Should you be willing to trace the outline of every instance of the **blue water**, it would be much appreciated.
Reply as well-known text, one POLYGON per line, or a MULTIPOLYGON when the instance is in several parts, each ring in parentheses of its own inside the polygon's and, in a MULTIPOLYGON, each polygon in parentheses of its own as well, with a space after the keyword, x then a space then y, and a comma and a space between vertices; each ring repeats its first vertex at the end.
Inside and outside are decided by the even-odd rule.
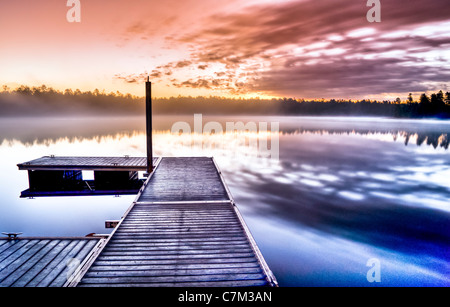
MULTIPOLYGON (((224 125, 226 121, 279 123, 280 133, 272 137, 272 141, 279 140, 279 160, 252 155, 251 140, 262 136, 257 133, 234 136, 188 136, 169 134, 172 123, 181 119, 165 117, 155 120, 154 148, 156 156, 199 155, 213 155, 222 171, 241 212, 271 269, 282 286, 450 286, 450 152, 448 145, 450 122, 362 118, 323 118, 261 117, 233 118, 205 117, 203 122, 216 121, 224 125), (370 259, 376 259, 381 264, 377 272, 381 282, 368 282, 367 274, 371 267, 367 265, 370 259)), ((18 171, 16 164, 49 154, 78 156, 144 156, 146 148, 144 131, 145 123, 142 118, 116 119, 0 119, 0 231, 19 231, 28 236, 81 236, 91 233, 109 233, 104 227, 104 220, 119 219, 133 200, 135 196, 64 197, 20 199, 19 195, 28 185, 26 172, 18 171)))

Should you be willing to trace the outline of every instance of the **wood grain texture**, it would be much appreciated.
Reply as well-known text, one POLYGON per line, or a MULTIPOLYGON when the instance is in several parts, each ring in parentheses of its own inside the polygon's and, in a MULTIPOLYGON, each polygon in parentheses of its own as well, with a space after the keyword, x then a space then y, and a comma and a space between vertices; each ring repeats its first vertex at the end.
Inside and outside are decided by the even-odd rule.
POLYGON ((210 158, 163 158, 149 185, 141 195, 138 202, 159 202, 182 201, 200 201, 229 200, 225 188, 221 182, 220 177, 212 159, 210 158))
POLYGON ((211 158, 163 158, 148 183, 138 196, 136 202, 115 231, 109 241, 88 270, 78 285, 82 287, 113 286, 156 286, 160 287, 179 286, 272 286, 271 282, 265 273, 236 212, 234 205, 228 195, 217 168, 211 158))
POLYGON ((243 282, 248 286, 268 285, 266 278, 235 214, 231 202, 225 202, 221 204, 191 204, 187 205, 166 203, 149 205, 141 204, 135 205, 107 245, 82 280, 79 286, 116 285, 153 286, 181 286, 187 283, 208 286, 225 286, 235 283, 243 282), (201 215, 202 223, 196 223, 201 215))
MULTIPOLYGON (((77 238, 23 238, 16 240, 0 240, 0 287, 52 287, 69 286, 92 287, 118 286, 123 287, 188 287, 275 286, 276 281, 268 268, 236 206, 217 166, 212 158, 164 158, 154 161, 156 168, 139 192, 134 201, 108 239, 100 241, 77 238), (84 264, 78 270, 82 277, 80 282, 69 279, 70 259, 76 259, 84 264)), ((18 166, 22 169, 63 170, 78 170, 97 169, 101 170, 146 169, 146 158, 82 157, 44 157, 18 166)))
POLYGON ((45 238, 35 239, 19 239, 15 240, 0 240, 0 287, 44 287, 48 286, 61 287, 66 281, 69 270, 68 262, 72 259, 76 259, 81 262, 89 253, 98 242, 98 240, 90 239, 45 238))

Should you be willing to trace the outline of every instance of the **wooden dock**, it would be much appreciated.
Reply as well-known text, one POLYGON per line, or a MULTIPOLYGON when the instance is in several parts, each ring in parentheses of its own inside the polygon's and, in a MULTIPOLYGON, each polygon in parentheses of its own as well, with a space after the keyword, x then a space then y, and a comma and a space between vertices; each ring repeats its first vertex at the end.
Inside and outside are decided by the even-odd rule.
POLYGON ((14 240, 10 240, 6 238, 0 238, 0 287, 62 287, 67 281, 67 277, 71 275, 71 270, 74 270, 73 266, 81 263, 96 251, 107 240, 100 238, 90 238, 86 237, 76 238, 72 237, 70 238, 19 238, 14 240))
POLYGON ((146 84, 146 111, 147 157, 63 157, 47 156, 17 165, 19 169, 28 171, 29 189, 22 192, 22 197, 77 195, 101 195, 129 193, 137 193, 137 197, 107 239, 98 239, 98 243, 94 241, 81 241, 77 243, 76 238, 64 240, 34 239, 30 241, 11 238, 0 242, 0 286, 29 286, 102 287, 106 286, 147 287, 170 287, 277 286, 277 282, 269 268, 242 217, 213 158, 153 158, 152 141, 152 112, 151 83, 148 77, 146 84), (68 263, 74 256, 81 264, 69 275, 68 263), (94 180, 84 180, 83 171, 94 171, 94 180), (139 170, 149 175, 145 181, 139 178, 139 170))
POLYGON ((40 158, 17 165, 19 170, 38 171, 52 171, 63 170, 61 171, 74 170, 111 171, 118 171, 122 170, 129 171, 145 171, 147 167, 147 161, 145 157, 131 157, 127 156, 121 157, 71 157, 49 156, 45 156, 40 158))
MULTIPOLYGON (((147 172, 147 158, 143 157, 71 157, 45 156, 28 162, 17 164, 19 170, 28 170, 29 188, 21 192, 21 198, 36 197, 63 196, 82 196, 105 195, 124 195, 137 194, 142 185, 144 180, 140 178, 138 172, 147 172), (94 179, 84 179, 83 171, 92 171, 94 179)), ((153 163, 156 163, 157 159, 153 158, 153 163)))
POLYGON ((212 158, 162 158, 156 163, 154 172, 150 175, 134 201, 102 248, 76 272, 78 278, 67 282, 66 286, 94 287, 115 286, 149 287, 188 286, 198 287, 203 286, 276 286, 277 282, 266 263, 240 213, 237 208, 217 166, 212 158))

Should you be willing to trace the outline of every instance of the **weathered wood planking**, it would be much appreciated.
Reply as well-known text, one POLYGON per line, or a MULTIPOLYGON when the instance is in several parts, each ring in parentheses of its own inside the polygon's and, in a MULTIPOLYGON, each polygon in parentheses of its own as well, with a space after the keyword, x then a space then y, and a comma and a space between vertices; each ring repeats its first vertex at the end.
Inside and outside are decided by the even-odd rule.
POLYGON ((276 281, 266 264, 233 201, 212 158, 163 158, 112 235, 99 255, 85 269, 80 283, 74 285, 85 287, 123 286, 146 287, 190 286, 201 287, 254 286, 275 286, 276 281))
POLYGON ((66 282, 70 270, 69 261, 76 260, 82 262, 102 240, 97 238, 20 238, 15 240, 0 239, 0 287, 62 287, 66 282))
POLYGON ((261 267, 231 202, 210 204, 201 203, 191 204, 136 204, 128 214, 82 280, 79 286, 180 286, 191 285, 214 286, 252 286, 271 285, 261 267))
MULTIPOLYGON (((118 170, 141 171, 145 171, 147 162, 145 157, 67 157, 46 156, 27 162, 18 164, 19 170, 118 170)), ((157 157, 152 160, 156 163, 157 157)))
POLYGON ((213 160, 209 158, 200 158, 195 157, 191 158, 163 158, 158 167, 158 171, 154 175, 150 184, 142 193, 137 202, 160 202, 183 201, 207 201, 230 200, 225 188, 220 179, 220 176, 213 160))

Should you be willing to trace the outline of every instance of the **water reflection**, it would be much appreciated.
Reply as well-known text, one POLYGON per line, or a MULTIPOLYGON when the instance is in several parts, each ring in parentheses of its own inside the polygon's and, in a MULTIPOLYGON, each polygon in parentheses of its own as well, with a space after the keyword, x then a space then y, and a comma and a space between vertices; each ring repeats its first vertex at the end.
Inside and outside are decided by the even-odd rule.
MULTIPOLYGON (((316 118, 204 118, 224 123, 228 121, 280 121, 279 160, 257 156, 250 140, 274 137, 271 133, 262 135, 247 133, 238 134, 182 135, 169 133, 172 123, 190 118, 165 118, 155 120, 154 150, 156 156, 187 156, 212 155, 216 158, 234 197, 267 261, 282 286, 309 285, 368 285, 365 276, 368 269, 365 265, 368 258, 377 257, 382 262, 383 285, 450 285, 450 205, 450 159, 448 148, 449 122, 372 119, 316 118)), ((28 231, 33 231, 38 223, 31 221, 31 211, 41 217, 52 211, 52 221, 61 220, 69 224, 67 213, 75 210, 78 200, 70 200, 61 211, 56 210, 59 200, 33 202, 33 208, 18 200, 18 192, 27 185, 26 174, 19 174, 15 164, 47 154, 68 155, 145 156, 144 118, 129 119, 64 121, 39 123, 24 121, 17 123, 0 121, 1 180, 4 184, 0 218, 0 231, 22 231, 13 225, 23 225, 23 215, 27 215, 28 231), (15 125, 19 127, 17 131, 8 130, 15 125), (62 123, 64 128, 56 129, 62 123)), ((96 204, 97 198, 87 206, 77 208, 77 218, 90 215, 93 208, 101 224, 106 219, 118 219, 131 200, 119 205, 113 216, 103 217, 101 212, 108 211, 108 206, 96 204)), ((57 222, 54 227, 63 227, 66 235, 95 232, 94 222, 81 224, 82 231, 72 224, 70 229, 57 222)), ((35 231, 40 234, 50 231, 52 222, 47 221, 45 230, 35 231)))
POLYGON ((339 130, 319 130, 304 129, 285 133, 300 134, 310 133, 324 135, 322 134, 341 135, 359 135, 371 138, 390 141, 402 141, 406 146, 409 144, 415 144, 420 146, 425 144, 434 148, 440 147, 447 150, 449 147, 450 138, 448 133, 428 131, 422 132, 411 132, 399 130, 384 131, 382 132, 375 130, 370 131, 368 130, 349 130, 345 131, 339 130))
MULTIPOLYGON (((356 135, 390 141, 402 141, 405 145, 414 144, 418 146, 427 145, 436 148, 449 149, 450 121, 444 121, 423 121, 399 120, 348 118, 347 119, 298 117, 294 118, 284 117, 212 117, 206 117, 205 121, 217 121, 225 127, 225 123, 231 121, 254 122, 280 122, 280 135, 314 134, 347 135, 356 135)), ((99 143, 105 138, 119 139, 145 133, 145 117, 106 117, 104 118, 51 118, 45 119, 23 118, 5 118, 0 120, 0 143, 9 143, 17 141, 28 146, 44 144, 48 146, 65 139, 72 143, 82 139, 94 140, 99 143)), ((174 123, 181 120, 190 123, 193 127, 193 121, 192 117, 176 116, 158 116, 153 121, 154 134, 167 134, 174 123)), ((214 140, 213 143, 221 143, 214 140)))
MULTIPOLYGON (((290 224, 291 231, 297 234, 300 229, 316 237, 315 242, 309 242, 310 248, 303 247, 303 251, 310 249, 312 258, 318 252, 328 254, 328 262, 344 251, 355 254, 355 248, 344 248, 359 242, 359 249, 370 250, 368 257, 374 254, 389 255, 382 259, 382 263, 392 263, 393 259, 403 259, 403 267, 414 264, 409 273, 404 270, 399 280, 390 284, 432 284, 449 285, 448 273, 450 269, 450 206, 448 200, 450 196, 450 158, 444 148, 438 149, 406 146, 391 139, 388 143, 384 138, 368 138, 354 133, 340 134, 313 134, 285 135, 280 142, 280 166, 270 168, 271 172, 260 172, 257 163, 251 165, 247 159, 240 171, 246 173, 245 178, 236 178, 235 172, 228 172, 227 180, 231 181, 232 191, 237 191, 237 203, 244 205, 247 212, 262 217, 268 223, 275 218, 290 224), (330 250, 336 244, 326 244, 314 247, 317 242, 331 240, 344 240, 343 246, 330 250), (431 280, 424 282, 422 271, 426 271, 431 280)), ((306 285, 310 283, 286 277, 285 283, 306 285)), ((285 266, 298 267, 304 265, 291 258, 285 266)), ((393 267, 389 274, 393 277, 398 268, 393 267)), ((315 263, 316 270, 322 271, 323 267, 315 263)), ((353 283, 364 286, 364 279, 353 283)), ((280 270, 289 270, 280 264, 280 270)), ((305 244, 303 239, 299 239, 299 244, 305 244)), ((309 275, 298 269, 299 274, 309 275)), ((343 269, 333 266, 333 270, 343 269)), ((332 284, 324 282, 319 284, 332 284)))

